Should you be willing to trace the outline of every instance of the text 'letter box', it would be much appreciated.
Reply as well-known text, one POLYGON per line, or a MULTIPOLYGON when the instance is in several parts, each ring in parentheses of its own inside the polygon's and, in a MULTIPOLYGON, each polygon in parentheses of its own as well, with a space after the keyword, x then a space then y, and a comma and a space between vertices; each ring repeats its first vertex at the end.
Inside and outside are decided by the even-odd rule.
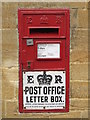
POLYGON ((67 9, 35 9, 28 9, 30 10, 19 9, 18 11, 18 15, 19 43, 19 111, 22 112, 68 112, 69 110, 69 55, 70 33, 70 29, 69 22, 70 24, 69 15, 69 10, 67 9))

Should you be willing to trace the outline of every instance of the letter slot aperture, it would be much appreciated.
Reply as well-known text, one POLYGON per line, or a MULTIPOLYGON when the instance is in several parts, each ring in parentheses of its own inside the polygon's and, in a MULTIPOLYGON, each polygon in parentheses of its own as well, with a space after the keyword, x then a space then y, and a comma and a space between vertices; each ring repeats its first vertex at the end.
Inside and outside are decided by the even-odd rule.
POLYGON ((58 37, 56 36, 60 37, 60 28, 58 27, 33 27, 29 28, 29 35, 33 37, 34 37, 38 38, 36 37, 40 38, 43 37, 41 38, 45 37, 43 38, 54 37, 58 37))

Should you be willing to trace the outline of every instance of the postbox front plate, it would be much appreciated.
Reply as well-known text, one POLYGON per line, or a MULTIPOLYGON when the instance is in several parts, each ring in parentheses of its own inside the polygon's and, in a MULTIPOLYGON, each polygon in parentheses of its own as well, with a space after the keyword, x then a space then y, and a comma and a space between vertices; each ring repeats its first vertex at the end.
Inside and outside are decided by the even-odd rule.
POLYGON ((19 111, 22 112, 68 112, 69 110, 69 53, 70 35, 69 30, 70 28, 69 11, 68 9, 35 9, 30 9, 26 10, 22 9, 18 9, 18 21, 19 41, 19 111))

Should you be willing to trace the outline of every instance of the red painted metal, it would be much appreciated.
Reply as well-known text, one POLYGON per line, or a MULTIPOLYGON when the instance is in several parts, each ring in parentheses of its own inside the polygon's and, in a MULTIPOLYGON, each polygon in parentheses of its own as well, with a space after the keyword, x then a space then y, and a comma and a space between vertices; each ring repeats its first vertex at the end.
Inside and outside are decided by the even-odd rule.
POLYGON ((69 110, 69 55, 70 37, 70 14, 68 9, 19 9, 18 12, 18 22, 19 40, 19 111, 22 112, 28 113, 29 112, 68 112, 69 110), (66 72, 66 106, 64 109, 42 110, 27 110, 23 108, 23 83, 22 72, 25 71, 35 71, 35 70, 39 71, 46 70, 65 70, 66 72), (60 49, 61 55, 60 59, 37 59, 37 44, 40 43, 60 43, 61 51, 60 49), (33 38, 34 42, 34 45, 30 47, 27 46, 26 41, 27 38, 33 38), (28 68, 27 63, 29 60, 31 63, 31 68, 28 68), (46 33, 48 32, 44 32, 48 30, 50 32, 46 33), (43 30, 45 31, 43 32, 39 32, 43 30), (40 62, 41 61, 43 62, 40 62))

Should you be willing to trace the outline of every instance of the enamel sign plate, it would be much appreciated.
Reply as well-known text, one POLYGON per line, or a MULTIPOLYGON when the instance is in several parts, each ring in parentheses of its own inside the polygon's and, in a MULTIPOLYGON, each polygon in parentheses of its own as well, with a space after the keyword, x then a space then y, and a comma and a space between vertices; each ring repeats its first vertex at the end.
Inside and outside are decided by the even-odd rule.
POLYGON ((65 75, 66 77, 65 73, 66 75, 65 71, 34 71, 32 72, 23 72, 23 105, 25 109, 31 109, 29 110, 38 109, 61 109, 65 108, 65 104, 66 102, 65 103, 66 91, 66 85, 65 87, 66 82, 65 79, 66 81, 65 75))

